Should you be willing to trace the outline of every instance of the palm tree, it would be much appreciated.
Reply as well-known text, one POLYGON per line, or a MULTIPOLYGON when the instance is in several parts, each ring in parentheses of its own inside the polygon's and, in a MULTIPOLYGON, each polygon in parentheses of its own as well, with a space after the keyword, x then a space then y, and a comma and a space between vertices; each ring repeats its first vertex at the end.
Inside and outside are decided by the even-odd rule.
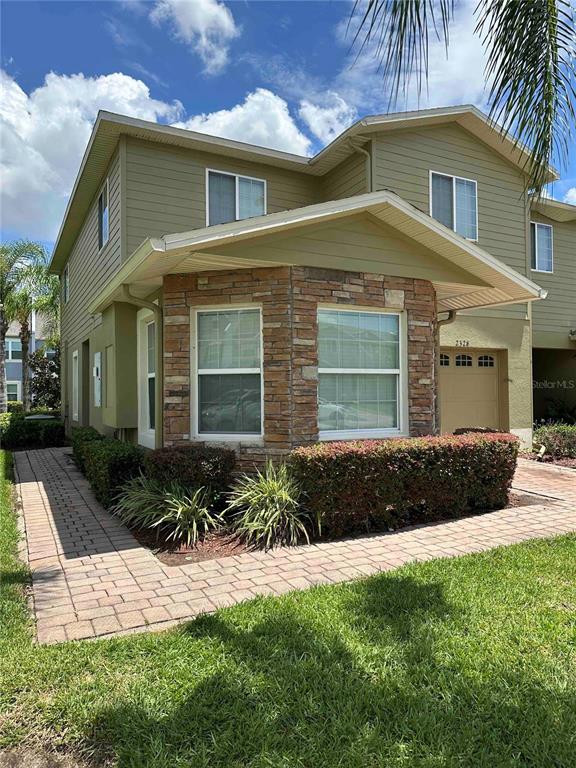
MULTIPOLYGON (((14 265, 9 280, 5 280, 7 288, 3 301, 2 318, 4 325, 3 334, 0 339, 0 347, 5 344, 5 335, 10 321, 16 321, 19 325, 19 332, 22 348, 22 396, 24 411, 30 410, 30 387, 29 362, 31 331, 31 318, 33 312, 42 312, 52 335, 57 336, 59 303, 58 296, 58 278, 49 274, 47 269, 48 259, 46 251, 40 244, 28 241, 19 241, 11 245, 3 246, 7 254, 6 263, 14 265)), ((4 379, 4 368, 2 364, 2 382, 4 379)), ((4 411, 5 409, 5 381, 4 383, 4 411)), ((3 352, 0 348, 0 358, 3 352)))
MULTIPOLYGON (((480 36, 487 54, 486 75, 490 116, 516 143, 528 146, 532 151, 526 167, 532 188, 540 194, 547 179, 547 171, 553 155, 565 163, 575 120, 576 82, 576 52, 575 12, 569 0, 479 0, 475 10, 476 23, 475 32, 480 36)), ((461 0, 356 0, 352 18, 356 25, 354 43, 360 51, 372 49, 390 89, 392 102, 396 101, 400 90, 404 91, 414 76, 419 93, 428 75, 429 40, 432 35, 444 43, 448 53, 450 28, 461 0)))

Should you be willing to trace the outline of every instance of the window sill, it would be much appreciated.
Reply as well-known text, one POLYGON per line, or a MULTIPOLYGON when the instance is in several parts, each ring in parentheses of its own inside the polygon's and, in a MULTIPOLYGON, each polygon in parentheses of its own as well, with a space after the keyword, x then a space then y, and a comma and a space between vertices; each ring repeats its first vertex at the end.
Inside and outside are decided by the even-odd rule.
POLYGON ((554 270, 549 270, 533 269, 532 267, 531 272, 542 274, 547 274, 549 275, 554 274, 554 270))
POLYGON ((378 430, 357 430, 335 431, 327 431, 319 432, 319 441, 326 441, 357 440, 360 439, 374 439, 398 437, 409 437, 407 434, 398 429, 391 429, 387 430, 382 429, 378 430))
POLYGON ((264 445, 264 435, 246 434, 237 434, 199 434, 191 436, 190 441, 192 442, 215 443, 232 443, 245 445, 262 446, 264 445))

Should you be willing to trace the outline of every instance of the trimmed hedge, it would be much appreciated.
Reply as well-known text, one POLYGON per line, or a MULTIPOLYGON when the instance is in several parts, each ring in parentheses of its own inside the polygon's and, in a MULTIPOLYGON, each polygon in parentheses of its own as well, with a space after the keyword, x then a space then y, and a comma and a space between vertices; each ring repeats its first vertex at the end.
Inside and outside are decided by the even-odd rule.
POLYGON ((145 475, 162 483, 176 481, 187 488, 196 489, 200 487, 210 487, 214 492, 219 493, 228 489, 232 480, 232 475, 236 462, 236 456, 234 451, 227 448, 202 445, 186 445, 158 449, 147 452, 144 458, 145 475))
POLYGON ((139 474, 143 468, 142 455, 142 450, 136 445, 109 438, 91 440, 83 443, 81 449, 82 459, 85 475, 91 486, 97 499, 107 508, 111 505, 125 483, 139 474))
POLYGON ((542 426, 535 430, 534 435, 534 443, 538 445, 544 445, 546 449, 546 455, 556 458, 576 458, 576 425, 556 424, 542 426))
POLYGON ((105 440, 104 436, 91 426, 86 427, 76 427, 71 429, 71 439, 73 455, 76 464, 81 471, 85 474, 84 447, 91 442, 105 440))
POLYGON ((312 514, 320 519, 323 533, 336 536, 377 527, 396 528, 403 525, 460 516, 468 511, 500 508, 506 505, 517 459, 519 444, 515 436, 499 433, 350 442, 323 443, 296 449, 288 456, 288 467, 304 492, 307 506, 312 514))
POLYGON ((22 401, 11 401, 7 403, 7 412, 13 414, 20 414, 24 412, 24 407, 22 401))
POLYGON ((26 419, 24 413, 0 413, 0 447, 8 449, 26 449, 64 446, 65 442, 65 433, 63 421, 57 420, 42 419, 36 420, 26 419))

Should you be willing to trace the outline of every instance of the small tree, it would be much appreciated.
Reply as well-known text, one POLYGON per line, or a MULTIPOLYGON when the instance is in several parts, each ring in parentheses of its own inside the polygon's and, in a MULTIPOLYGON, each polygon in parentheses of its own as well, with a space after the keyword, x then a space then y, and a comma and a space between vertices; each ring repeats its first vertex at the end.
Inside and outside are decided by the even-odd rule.
POLYGON ((43 349, 39 349, 30 355, 30 368, 33 375, 30 382, 30 393, 33 406, 57 410, 60 406, 60 350, 57 345, 53 358, 49 358, 45 356, 43 349))
POLYGON ((18 241, 13 243, 0 245, 0 413, 6 412, 7 408, 5 364, 5 340, 11 318, 7 305, 19 283, 21 271, 25 263, 25 255, 29 250, 27 241, 18 241))

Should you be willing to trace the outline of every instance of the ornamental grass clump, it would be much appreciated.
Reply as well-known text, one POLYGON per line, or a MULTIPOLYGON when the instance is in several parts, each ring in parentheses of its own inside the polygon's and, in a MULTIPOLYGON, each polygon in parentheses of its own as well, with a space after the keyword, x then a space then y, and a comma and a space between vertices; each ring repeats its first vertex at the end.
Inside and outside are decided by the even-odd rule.
POLYGON ((111 510, 124 524, 131 528, 155 530, 160 538, 168 542, 189 547, 196 545, 201 536, 219 527, 222 516, 213 510, 214 494, 210 489, 202 487, 192 491, 175 481, 164 483, 141 474, 125 483, 111 510))
POLYGON ((264 472, 257 471, 255 476, 245 475, 238 479, 228 496, 228 502, 225 513, 232 513, 231 524, 238 536, 249 544, 267 549, 279 545, 294 545, 303 539, 310 542, 310 533, 313 529, 312 520, 300 504, 302 495, 300 487, 290 474, 286 465, 282 464, 277 467, 269 460, 264 472))

